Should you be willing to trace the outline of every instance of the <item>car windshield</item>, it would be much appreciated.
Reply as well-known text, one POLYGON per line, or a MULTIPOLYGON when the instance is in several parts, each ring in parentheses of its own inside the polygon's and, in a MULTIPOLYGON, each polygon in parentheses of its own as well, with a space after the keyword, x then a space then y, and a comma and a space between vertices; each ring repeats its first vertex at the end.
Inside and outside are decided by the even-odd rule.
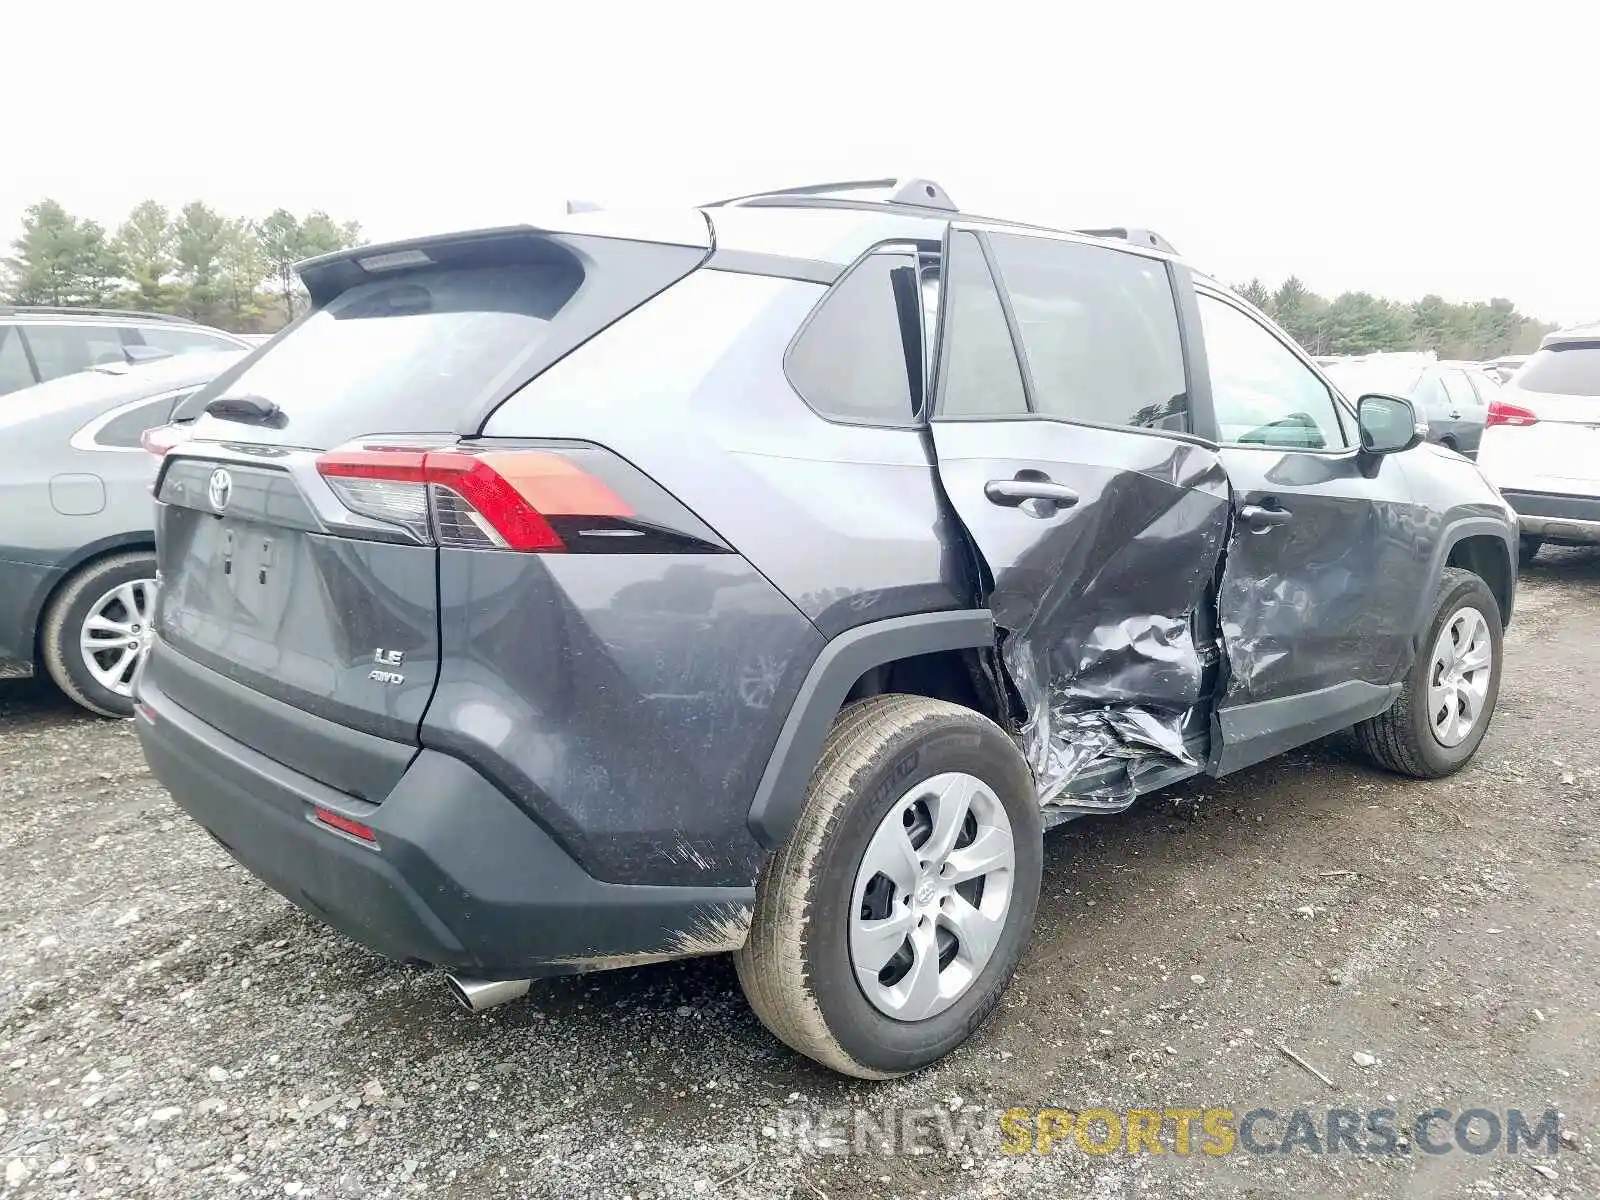
POLYGON ((1532 355, 1514 378, 1516 386, 1527 391, 1573 396, 1600 397, 1600 341, 1554 345, 1532 355))
POLYGON ((1420 379, 1423 371, 1412 364, 1368 361, 1364 362, 1334 363, 1325 368, 1326 372, 1347 398, 1354 400, 1364 394, 1377 393, 1410 397, 1420 379))

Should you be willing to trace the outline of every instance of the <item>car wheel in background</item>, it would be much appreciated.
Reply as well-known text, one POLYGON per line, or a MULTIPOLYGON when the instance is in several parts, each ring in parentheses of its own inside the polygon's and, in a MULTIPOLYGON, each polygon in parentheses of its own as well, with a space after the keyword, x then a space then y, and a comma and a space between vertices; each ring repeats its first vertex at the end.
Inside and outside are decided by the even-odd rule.
POLYGON ((1518 554, 1518 562, 1519 568, 1526 567, 1532 564, 1543 545, 1542 539, 1532 535, 1521 535, 1519 539, 1518 554))
POLYGON ((1395 772, 1419 778, 1439 778, 1456 772, 1472 758, 1488 729, 1497 700, 1502 658, 1502 630, 1499 606, 1482 578, 1464 570, 1448 567, 1441 573, 1434 613, 1419 655, 1408 673, 1401 694, 1388 711, 1354 727, 1358 743, 1375 762, 1395 772))
POLYGON ((888 694, 851 705, 838 716, 808 790, 800 822, 759 883, 750 936, 734 957, 742 988, 762 1022, 787 1045, 844 1074, 876 1080, 905 1074, 938 1060, 964 1042, 993 1011, 1030 938, 1042 871, 1042 822, 1031 772, 1013 741, 987 717, 958 705, 914 696, 888 694))
POLYGON ((92 711, 112 718, 133 716, 132 679, 149 645, 156 593, 156 561, 154 553, 137 551, 115 554, 89 563, 70 576, 47 610, 40 634, 40 654, 51 678, 71 700, 92 711))

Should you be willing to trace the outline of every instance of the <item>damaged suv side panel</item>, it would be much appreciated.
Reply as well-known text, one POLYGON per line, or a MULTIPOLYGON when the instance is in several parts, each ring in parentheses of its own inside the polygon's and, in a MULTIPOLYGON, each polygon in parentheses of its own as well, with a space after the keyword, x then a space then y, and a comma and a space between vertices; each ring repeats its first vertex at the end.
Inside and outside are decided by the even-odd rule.
POLYGON ((1024 745, 1044 806, 1105 811, 1127 806, 1140 790, 1198 771, 1204 754, 1206 658, 1194 634, 1229 531, 1231 493, 1218 453, 1189 435, 1189 384, 1169 270, 1161 258, 1068 240, 955 229, 945 251, 937 399, 932 429, 942 483, 989 572, 989 605, 1003 637, 1002 659, 1025 709, 1024 745))

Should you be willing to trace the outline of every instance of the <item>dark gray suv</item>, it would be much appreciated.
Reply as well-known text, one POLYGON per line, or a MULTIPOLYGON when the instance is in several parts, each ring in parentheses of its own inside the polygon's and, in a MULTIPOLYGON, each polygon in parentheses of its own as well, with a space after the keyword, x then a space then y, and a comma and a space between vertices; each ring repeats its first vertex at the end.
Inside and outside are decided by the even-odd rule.
POLYGON ((136 683, 136 725, 154 771, 181 804, 248 868, 303 908, 382 954, 446 968, 459 999, 476 1009, 524 993, 535 977, 733 950, 745 995, 788 1045, 851 1076, 885 1078, 929 1064, 964 1041, 994 1007, 1028 940, 1040 883, 1042 829, 1200 773, 1222 775, 1350 726, 1378 763, 1418 778, 1450 774, 1472 758, 1492 717, 1515 582, 1515 517, 1470 461, 1427 445, 1408 401, 1374 395, 1348 407, 1300 350, 1258 313, 1142 231, 1061 232, 959 214, 938 186, 922 180, 765 193, 644 221, 607 213, 352 250, 302 264, 314 310, 294 329, 192 400, 205 410, 159 474, 157 636, 136 683))

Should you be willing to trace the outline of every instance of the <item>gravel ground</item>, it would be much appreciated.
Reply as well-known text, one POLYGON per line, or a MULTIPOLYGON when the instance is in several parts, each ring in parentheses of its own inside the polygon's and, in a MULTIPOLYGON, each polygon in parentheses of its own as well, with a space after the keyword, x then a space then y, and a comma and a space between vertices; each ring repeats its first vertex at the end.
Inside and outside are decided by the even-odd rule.
POLYGON ((0 1196, 670 1197, 1407 1195, 1600 1196, 1593 1131, 1600 1116, 1600 854, 1593 815, 1600 786, 1600 713, 1590 684, 1600 670, 1600 552, 1548 552, 1524 579, 1495 726, 1472 768, 1440 784, 1408 784, 1372 771, 1332 741, 1220 782, 1155 795, 1121 817, 1080 822, 1050 835, 1038 931, 1001 1012, 953 1059, 912 1079, 874 1086, 837 1079, 784 1050, 749 1015, 726 958, 660 966, 539 984, 529 999, 476 1018, 456 1011, 439 976, 385 963, 303 916, 236 866, 174 808, 146 771, 130 727, 80 715, 44 685, 0 683, 0 1196), (1505 1154, 1087 1155, 1068 1143, 1048 1154, 999 1153, 995 1109, 1100 1106, 1308 1109, 1509 1109, 1559 1108, 1571 1145, 1505 1154), (798 1133, 841 1110, 928 1127, 935 1107, 950 1130, 969 1122, 986 1136, 962 1145, 924 1135, 925 1152, 821 1154, 798 1133), (1325 1085, 1278 1050, 1282 1043, 1330 1079, 1325 1085))

